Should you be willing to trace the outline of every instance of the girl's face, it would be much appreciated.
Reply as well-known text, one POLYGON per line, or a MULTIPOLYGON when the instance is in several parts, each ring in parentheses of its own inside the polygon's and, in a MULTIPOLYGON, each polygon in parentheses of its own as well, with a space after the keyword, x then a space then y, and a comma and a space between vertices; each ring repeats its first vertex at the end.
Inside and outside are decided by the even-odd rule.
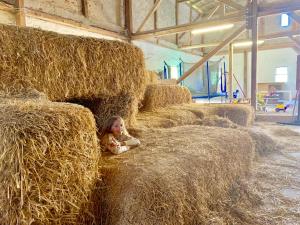
POLYGON ((121 135, 121 133, 123 129, 123 125, 120 119, 116 119, 118 120, 114 121, 113 126, 112 124, 111 130, 112 134, 116 136, 121 135))

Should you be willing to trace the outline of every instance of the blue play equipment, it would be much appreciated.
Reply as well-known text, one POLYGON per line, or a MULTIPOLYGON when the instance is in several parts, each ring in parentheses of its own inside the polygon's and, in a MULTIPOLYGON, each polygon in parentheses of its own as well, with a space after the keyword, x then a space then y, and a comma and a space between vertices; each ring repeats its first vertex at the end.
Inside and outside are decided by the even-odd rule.
POLYGON ((226 69, 226 65, 224 61, 223 68, 220 68, 216 74, 216 72, 212 75, 209 63, 208 61, 206 64, 206 69, 207 89, 207 95, 202 95, 204 94, 198 95, 193 95, 192 98, 195 99, 209 99, 217 97, 227 97, 227 90, 226 88, 227 84, 226 69), (219 82, 220 84, 220 88, 221 92, 219 94, 217 89, 219 82), (224 68, 224 72, 223 70, 224 68), (219 71, 219 75, 218 73, 219 71), (214 81, 213 79, 214 77, 214 81))

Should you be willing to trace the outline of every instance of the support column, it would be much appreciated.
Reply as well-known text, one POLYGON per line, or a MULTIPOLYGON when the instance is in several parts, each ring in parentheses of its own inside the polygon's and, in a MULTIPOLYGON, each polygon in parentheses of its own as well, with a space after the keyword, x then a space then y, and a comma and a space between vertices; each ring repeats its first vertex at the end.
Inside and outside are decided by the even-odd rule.
POLYGON ((24 0, 16 0, 15 3, 15 7, 17 11, 16 16, 16 25, 22 27, 26 26, 25 12, 24 9, 24 0))
POLYGON ((245 98, 249 97, 248 96, 248 52, 246 51, 244 51, 244 84, 243 89, 244 87, 245 98))
POLYGON ((298 113, 297 120, 300 121, 300 55, 298 55, 297 58, 297 67, 296 82, 296 88, 298 95, 298 113))
POLYGON ((251 106, 255 108, 256 110, 256 102, 257 82, 257 55, 258 49, 257 45, 258 37, 257 15, 257 0, 252 0, 251 6, 252 12, 251 24, 252 36, 252 47, 251 66, 251 106))
POLYGON ((124 1, 125 19, 125 28, 127 32, 127 34, 129 38, 129 42, 131 42, 131 38, 133 30, 132 15, 132 0, 126 0, 124 1))
POLYGON ((233 91, 233 81, 232 83, 233 79, 233 45, 231 42, 229 45, 229 64, 228 81, 228 86, 227 90, 228 90, 229 99, 233 98, 232 97, 233 91))

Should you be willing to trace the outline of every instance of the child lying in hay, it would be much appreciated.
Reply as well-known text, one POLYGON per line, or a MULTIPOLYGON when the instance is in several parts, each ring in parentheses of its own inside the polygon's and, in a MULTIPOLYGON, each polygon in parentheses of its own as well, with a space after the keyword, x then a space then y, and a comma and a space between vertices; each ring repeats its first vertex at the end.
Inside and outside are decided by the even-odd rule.
POLYGON ((130 136, 125 126, 124 120, 119 116, 113 116, 108 120, 105 128, 101 138, 101 143, 105 150, 109 150, 110 151, 114 154, 119 154, 128 151, 130 148, 139 146, 140 145, 140 141, 134 137, 130 136))

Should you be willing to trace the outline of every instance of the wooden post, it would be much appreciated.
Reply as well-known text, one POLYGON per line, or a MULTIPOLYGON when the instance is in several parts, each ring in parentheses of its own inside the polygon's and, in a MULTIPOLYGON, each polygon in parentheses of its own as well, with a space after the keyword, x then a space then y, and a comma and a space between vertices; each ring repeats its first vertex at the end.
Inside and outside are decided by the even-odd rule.
MULTIPOLYGON (((189 23, 193 22, 192 21, 192 14, 193 10, 192 12, 192 7, 190 7, 189 19, 189 23)), ((189 44, 192 45, 192 33, 190 30, 189 35, 189 44)))
POLYGON ((16 25, 22 27, 26 26, 26 21, 24 7, 24 0, 16 0, 15 3, 15 8, 17 9, 16 18, 16 25))
MULTIPOLYGON (((179 23, 179 5, 178 0, 176 0, 175 7, 175 21, 176 19, 175 23, 176 21, 176 27, 179 23)), ((180 34, 176 33, 176 44, 178 47, 179 43, 179 35, 180 34)))
POLYGON ((88 17, 88 0, 81 0, 82 6, 82 14, 86 17, 88 17))
POLYGON ((233 90, 233 44, 231 43, 230 42, 228 51, 229 59, 229 65, 228 80, 228 84, 227 82, 228 88, 227 87, 229 98, 230 99, 232 98, 233 90))
POLYGON ((247 98, 248 94, 248 52, 246 51, 244 51, 244 85, 243 89, 244 87, 245 98, 247 98))
POLYGON ((300 55, 298 55, 297 58, 297 72, 296 76, 297 74, 296 78, 297 76, 296 81, 296 88, 298 95, 298 113, 297 120, 300 121, 300 55))
POLYGON ((217 53, 227 45, 232 42, 236 39, 245 31, 246 27, 247 26, 243 25, 238 29, 226 39, 211 51, 207 54, 199 61, 194 65, 187 71, 185 72, 183 76, 180 77, 177 81, 177 83, 179 83, 183 80, 185 79, 193 73, 196 69, 200 67, 213 56, 217 53))
POLYGON ((257 82, 257 59, 258 45, 257 47, 258 35, 257 17, 258 9, 257 4, 257 0, 252 0, 251 6, 252 12, 251 24, 252 36, 252 49, 251 68, 251 106, 255 108, 256 110, 256 100, 257 82))
POLYGON ((129 37, 129 42, 131 42, 131 38, 133 29, 132 16, 132 0, 125 0, 124 3, 124 7, 125 13, 124 11, 125 19, 125 28, 127 32, 127 36, 129 37))

